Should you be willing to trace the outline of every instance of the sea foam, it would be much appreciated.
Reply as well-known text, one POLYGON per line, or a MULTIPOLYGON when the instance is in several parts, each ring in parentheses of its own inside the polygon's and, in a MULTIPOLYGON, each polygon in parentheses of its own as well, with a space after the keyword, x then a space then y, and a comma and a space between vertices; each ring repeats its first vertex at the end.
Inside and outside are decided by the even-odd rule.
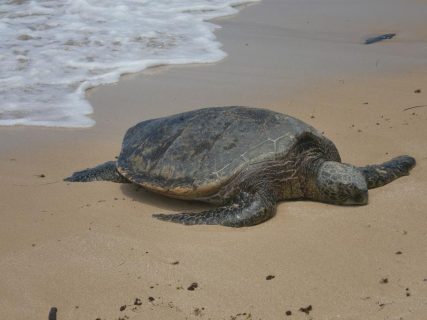
POLYGON ((91 127, 95 121, 88 116, 94 111, 85 97, 86 89, 99 85, 117 82, 121 74, 138 72, 150 67, 168 64, 209 63, 221 60, 225 55, 213 32, 219 27, 207 20, 236 13, 236 6, 258 0, 4 0, 0 4, 0 125, 25 125, 67 127, 91 127))

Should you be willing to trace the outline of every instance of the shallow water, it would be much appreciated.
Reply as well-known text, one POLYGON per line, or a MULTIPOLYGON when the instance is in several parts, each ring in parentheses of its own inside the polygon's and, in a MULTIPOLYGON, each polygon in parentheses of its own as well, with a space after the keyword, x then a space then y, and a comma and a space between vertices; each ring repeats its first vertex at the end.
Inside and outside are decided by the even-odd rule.
POLYGON ((137 72, 153 66, 169 64, 208 63, 220 60, 226 55, 221 49, 221 45, 215 38, 214 32, 217 26, 207 20, 236 13, 236 6, 258 0, 70 0, 66 1, 62 0, 10 0, 0 4, 0 32, 2 39, 0 43, 0 125, 27 125, 69 127, 91 127, 96 122, 88 116, 94 111, 85 98, 85 90, 98 85, 117 82, 121 74, 137 72))

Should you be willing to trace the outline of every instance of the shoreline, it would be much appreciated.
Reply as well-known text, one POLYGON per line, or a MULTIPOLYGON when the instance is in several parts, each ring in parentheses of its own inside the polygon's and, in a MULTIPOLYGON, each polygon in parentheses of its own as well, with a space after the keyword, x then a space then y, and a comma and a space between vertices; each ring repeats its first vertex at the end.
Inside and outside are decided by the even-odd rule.
POLYGON ((234 16, 215 20, 222 28, 215 33, 228 57, 215 64, 173 66, 122 77, 118 84, 98 87, 87 92, 94 109, 95 128, 83 129, 0 127, 0 216, 0 306, 4 317, 12 319, 46 318, 51 307, 58 307, 58 319, 115 319, 126 316, 132 319, 284 319, 291 310, 290 319, 421 319, 427 312, 426 234, 427 146, 427 108, 403 109, 427 103, 426 34, 421 20, 423 2, 400 3, 381 0, 374 4, 364 0, 356 5, 349 0, 339 5, 327 1, 303 2, 265 0, 247 7, 234 16), (118 154, 125 130, 139 121, 203 107, 223 105, 244 105, 269 108, 299 118, 321 131, 336 144, 344 162, 360 165, 383 162, 401 154, 413 155, 418 163, 409 176, 369 192, 369 205, 360 207, 342 207, 307 201, 280 202, 275 217, 255 227, 236 229, 214 226, 182 226, 152 219, 150 214, 180 211, 198 211, 201 204, 165 198, 142 190, 134 186, 100 182, 77 184, 64 183, 62 179, 75 171, 111 160, 118 154), (363 36, 396 31, 395 39, 367 46, 360 44, 363 36), (310 306, 309 314, 299 311, 310 306))

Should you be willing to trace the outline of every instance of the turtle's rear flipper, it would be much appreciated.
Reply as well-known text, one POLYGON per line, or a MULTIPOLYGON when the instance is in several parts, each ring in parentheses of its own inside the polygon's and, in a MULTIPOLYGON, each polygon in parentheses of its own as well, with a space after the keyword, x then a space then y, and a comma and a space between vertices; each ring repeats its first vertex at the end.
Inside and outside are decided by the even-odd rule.
POLYGON ((231 205, 212 209, 198 213, 159 214, 155 214, 152 216, 160 220, 189 225, 203 224, 210 225, 222 225, 232 227, 242 227, 255 225, 267 220, 275 214, 276 202, 273 198, 272 193, 268 194, 267 192, 252 194, 246 192, 242 192, 235 199, 231 205))
POLYGON ((73 173, 70 177, 65 178, 64 181, 73 182, 79 182, 102 181, 110 181, 120 183, 128 183, 129 181, 119 174, 117 170, 115 161, 110 161, 103 164, 97 166, 93 168, 89 168, 84 170, 73 173))
POLYGON ((378 165, 370 165, 363 167, 358 168, 364 175, 366 179, 369 189, 380 187, 402 176, 408 175, 410 170, 415 166, 416 162, 414 158, 406 155, 394 158, 391 160, 378 165))

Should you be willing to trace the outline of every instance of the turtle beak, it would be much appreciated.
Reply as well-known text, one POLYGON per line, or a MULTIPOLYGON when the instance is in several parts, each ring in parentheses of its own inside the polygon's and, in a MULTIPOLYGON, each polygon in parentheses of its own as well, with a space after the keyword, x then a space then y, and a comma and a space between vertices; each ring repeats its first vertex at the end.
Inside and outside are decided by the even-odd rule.
POLYGON ((368 204, 368 190, 364 190, 362 191, 352 198, 351 199, 347 199, 344 203, 344 205, 364 205, 368 204))

